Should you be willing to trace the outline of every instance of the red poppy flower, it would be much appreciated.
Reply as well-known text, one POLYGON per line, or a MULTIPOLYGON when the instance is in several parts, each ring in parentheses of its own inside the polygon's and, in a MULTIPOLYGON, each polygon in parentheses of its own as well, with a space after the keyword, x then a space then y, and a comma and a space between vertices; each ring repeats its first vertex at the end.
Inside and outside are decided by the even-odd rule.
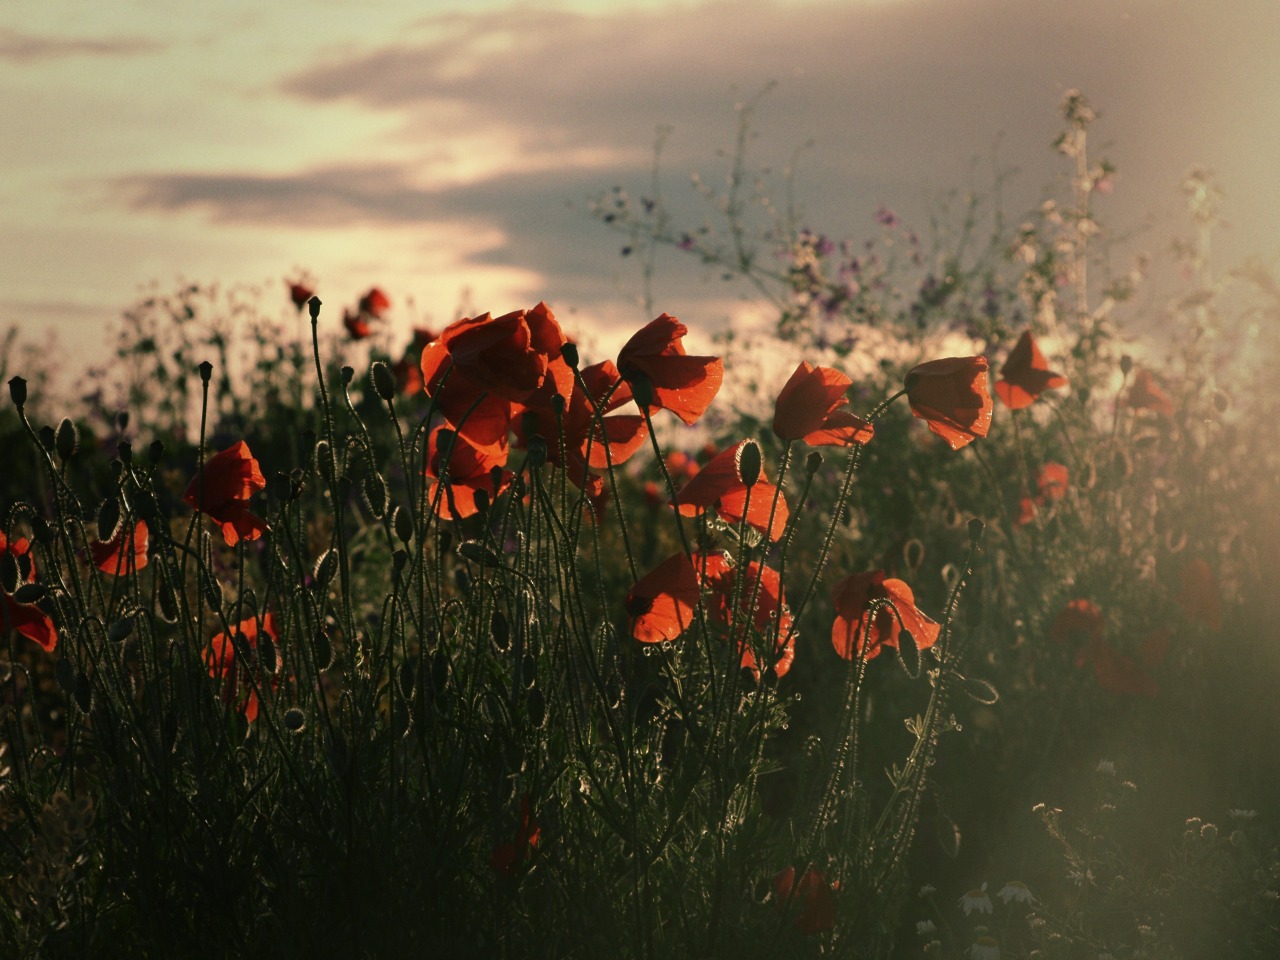
POLYGON ((1078 598, 1068 602, 1055 618, 1050 629, 1050 636, 1057 644, 1068 644, 1076 650, 1075 666, 1083 666, 1089 656, 1089 650, 1101 640, 1105 631, 1105 620, 1099 607, 1088 599, 1078 598))
POLYGON ((834 928, 836 916, 836 906, 834 894, 835 884, 829 883, 821 873, 812 867, 807 868, 797 884, 795 880, 795 867, 789 867, 774 877, 772 883, 776 901, 781 909, 789 913, 794 928, 807 935, 822 933, 834 928))
MULTIPOLYGON (((668 473, 674 482, 691 479, 700 472, 701 466, 695 459, 683 451, 676 450, 668 453, 664 460, 668 473)), ((718 452, 713 444, 709 456, 713 456, 718 452)))
POLYGON ((1014 522, 1018 526, 1024 526, 1032 522, 1038 513, 1039 505, 1036 500, 1029 497, 1022 497, 1019 502, 1019 512, 1014 522))
POLYGON ((975 439, 987 436, 993 411, 993 403, 988 390, 987 359, 982 356, 937 359, 923 363, 910 370, 904 380, 912 414, 925 420, 930 430, 947 441, 953 450, 960 449, 975 439))
POLYGON ((694 611, 699 601, 700 593, 698 574, 689 558, 681 552, 671 557, 637 581, 628 595, 626 608, 631 620, 631 635, 639 641, 649 643, 675 640, 692 623, 694 611))
MULTIPOLYGON (((210 678, 222 681, 221 697, 225 703, 234 705, 250 724, 255 721, 259 710, 259 699, 255 687, 261 692, 267 683, 273 691, 278 687, 279 657, 277 656, 274 671, 264 677, 260 668, 261 661, 256 652, 258 641, 258 621, 256 617, 250 617, 242 621, 227 634, 220 632, 213 637, 204 657, 210 678), (237 637, 243 646, 238 657, 235 647, 237 637)), ((280 639, 273 612, 267 612, 262 619, 262 630, 274 642, 280 639)))
POLYGON ((354 312, 344 310, 343 323, 351 339, 356 341, 368 338, 373 334, 368 321, 369 315, 362 311, 354 312))
POLYGON ((531 813, 531 803, 528 795, 523 795, 520 802, 520 822, 514 840, 501 843, 495 846, 491 853, 490 860, 493 869, 502 874, 513 878, 517 876, 521 865, 538 845, 540 840, 540 825, 531 813))
POLYGON ((134 570, 140 570, 146 566, 148 561, 148 528, 144 520, 139 519, 131 530, 122 527, 111 540, 105 542, 99 541, 89 544, 89 552, 93 563, 103 572, 113 575, 125 575, 134 570))
POLYGON ((1064 386, 1069 382, 1061 375, 1049 370, 1047 361, 1032 337, 1030 330, 1026 330, 1022 334, 1001 368, 1001 378, 995 385, 995 392, 1009 409, 1020 409, 1029 406, 1047 389, 1064 386))
POLYGON ((289 296, 296 309, 300 311, 304 308, 309 300, 315 295, 315 291, 310 286, 297 282, 286 281, 289 285, 289 296))
POLYGON ((1037 473, 1037 484, 1042 501, 1060 499, 1066 495, 1068 485, 1069 473, 1067 466, 1054 462, 1050 462, 1043 465, 1037 473))
POLYGON ((191 506, 202 511, 220 524, 226 545, 233 546, 241 539, 250 540, 258 539, 266 529, 265 521, 248 511, 248 502, 254 493, 265 488, 266 484, 258 462, 252 455, 246 442, 242 440, 208 459, 205 464, 202 478, 198 472, 192 479, 183 495, 183 500, 191 506))
POLYGON ((675 318, 664 313, 632 336, 618 353, 617 366, 623 378, 633 384, 640 379, 646 379, 652 387, 653 401, 649 410, 668 409, 688 425, 696 422, 711 404, 722 383, 723 363, 718 357, 688 356, 682 341, 689 329, 675 318))
POLYGON ((1182 568, 1180 575, 1180 589, 1175 599, 1189 617, 1216 631, 1222 629, 1222 608, 1221 593, 1217 580, 1207 562, 1201 558, 1195 558, 1182 568))
POLYGON ((385 312, 391 305, 390 298, 379 288, 373 287, 360 300, 358 306, 359 312, 375 319, 382 319, 385 312))
POLYGON ((461 375, 484 390, 512 401, 521 401, 544 383, 550 362, 559 356, 567 339, 546 303, 540 303, 530 310, 519 310, 494 319, 488 312, 480 317, 460 319, 445 329, 438 340, 424 349, 422 362, 424 378, 432 390, 442 377, 448 359, 455 368, 448 382, 461 375))
POLYGON ((446 428, 442 426, 432 430, 429 440, 428 475, 438 480, 447 468, 449 490, 437 493, 439 484, 434 482, 428 494, 430 502, 436 504, 436 514, 445 519, 465 518, 480 512, 476 500, 476 494, 483 490, 491 504, 509 485, 514 475, 504 468, 506 456, 496 457, 473 445, 467 436, 461 433, 454 433, 447 461, 441 445, 441 431, 446 428))
POLYGON ((427 328, 414 327, 413 336, 402 357, 391 366, 396 379, 398 393, 406 397, 422 392, 423 382, 420 363, 422 352, 427 345, 437 339, 437 335, 427 328))
POLYGON ((1153 375, 1147 369, 1139 369, 1135 375, 1134 380, 1127 395, 1127 405, 1134 409, 1146 409, 1165 417, 1173 416, 1175 409, 1173 401, 1166 391, 1157 383, 1153 375))
MULTIPOLYGON (((745 576, 739 577, 723 552, 705 555, 694 555, 693 564, 704 585, 710 588, 709 615, 712 621, 731 631, 739 620, 737 614, 747 614, 757 577, 760 581, 751 623, 754 632, 765 638, 775 637, 775 647, 769 663, 777 677, 785 676, 794 660, 796 636, 792 630, 792 617, 786 606, 779 572, 752 560, 747 566, 745 576), (734 589, 739 591, 738 612, 730 612, 734 589)), ((744 637, 739 643, 740 665, 758 677, 760 672, 754 653, 752 639, 744 637)))
POLYGON ((832 593, 836 616, 832 631, 832 643, 837 653, 844 659, 852 659, 856 654, 872 660, 885 647, 897 647, 901 631, 904 627, 910 631, 918 649, 925 649, 934 645, 940 634, 940 625, 922 613, 915 605, 913 591, 904 581, 885 577, 883 569, 869 572, 852 574, 835 584, 832 593), (872 620, 871 608, 874 601, 891 600, 893 609, 886 604, 879 605, 872 620))
POLYGON ((743 447, 751 441, 744 440, 716 455, 677 492, 673 500, 682 515, 695 516, 704 510, 713 509, 727 522, 735 524, 743 521, 776 541, 783 535, 789 514, 785 498, 779 496, 771 529, 769 523, 776 487, 766 481, 762 465, 758 475, 760 479, 750 488, 748 505, 748 488, 742 481, 739 471, 739 461, 743 447))
POLYGON ((811 446, 865 444, 874 435, 874 426, 842 408, 848 403, 845 394, 852 382, 847 376, 831 368, 813 366, 802 361, 780 392, 775 407, 773 431, 783 441, 802 440, 811 446))
MULTIPOLYGON (((51 618, 35 604, 19 603, 8 593, 0 591, 3 601, 3 625, 6 629, 12 629, 36 643, 47 652, 53 652, 58 641, 57 630, 51 618)), ((34 562, 30 554, 30 544, 26 538, 9 539, 4 532, 0 530, 0 550, 12 554, 17 561, 22 583, 35 582, 36 574, 34 562)))

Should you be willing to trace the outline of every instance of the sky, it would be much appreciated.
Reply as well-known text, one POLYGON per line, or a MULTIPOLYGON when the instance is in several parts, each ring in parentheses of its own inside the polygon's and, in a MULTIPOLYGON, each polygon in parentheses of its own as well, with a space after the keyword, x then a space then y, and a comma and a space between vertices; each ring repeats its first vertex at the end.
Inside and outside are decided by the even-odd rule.
MULTIPOLYGON (((286 310, 283 278, 308 269, 333 313, 376 284, 392 296, 391 328, 407 337, 412 322, 446 323, 461 304, 498 314, 545 299, 569 327, 627 331, 644 322, 636 265, 618 255, 624 241, 589 214, 590 200, 618 184, 637 195, 649 189, 657 129, 666 128, 661 165, 663 193, 678 221, 697 226, 711 213, 690 185, 691 172, 719 184, 738 127, 735 106, 775 84, 756 104, 751 159, 778 172, 791 161, 802 221, 837 238, 874 236, 874 213, 883 203, 920 228, 949 188, 988 187, 994 162, 1018 169, 1003 198, 1012 217, 1036 205, 1063 167, 1049 145, 1061 126, 1057 103, 1068 88, 1082 89, 1102 115, 1092 136, 1119 171, 1114 192, 1098 204, 1100 218, 1122 230, 1153 223, 1136 241, 1161 254, 1172 234, 1189 232, 1176 187, 1193 163, 1211 167, 1225 192, 1226 229, 1216 248, 1227 262, 1280 253, 1280 5, 1271 0, 850 0, 686 0, 638 3, 279 0, 166 1, 7 0, 0 20, 0 323, 77 361, 100 362, 114 321, 152 280, 165 290, 187 281, 258 284, 286 310)), ((750 306, 746 292, 673 255, 660 260, 655 306, 709 331, 750 306)))

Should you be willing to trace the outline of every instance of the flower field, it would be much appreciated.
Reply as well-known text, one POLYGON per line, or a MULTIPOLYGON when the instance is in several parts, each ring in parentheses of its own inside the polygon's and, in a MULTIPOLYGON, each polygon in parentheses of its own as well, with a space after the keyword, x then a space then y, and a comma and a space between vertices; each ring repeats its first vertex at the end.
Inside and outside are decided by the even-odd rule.
POLYGON ((79 409, 57 410, 38 372, 7 368, 0 483, 0 954, 6 957, 275 956, 1139 958, 1280 955, 1277 573, 1280 568, 1280 394, 1274 386, 1280 287, 1261 264, 1221 270, 1208 257, 1217 188, 1202 170, 1184 183, 1195 235, 1178 245, 1182 290, 1158 311, 1158 338, 1125 327, 1144 271, 1110 262, 1091 204, 1117 173, 1087 152, 1094 111, 1073 91, 1062 104, 1068 193, 980 243, 923 240, 882 208, 871 241, 840 241, 781 224, 750 240, 741 220, 744 155, 733 157, 722 231, 677 229, 660 205, 615 191, 595 205, 604 226, 625 232, 629 257, 666 245, 754 285, 777 322, 693 353, 694 319, 658 311, 608 356, 590 356, 547 300, 393 336, 394 293, 371 287, 344 311, 302 275, 246 304, 199 284, 144 299, 124 314, 115 363, 86 377, 79 409))

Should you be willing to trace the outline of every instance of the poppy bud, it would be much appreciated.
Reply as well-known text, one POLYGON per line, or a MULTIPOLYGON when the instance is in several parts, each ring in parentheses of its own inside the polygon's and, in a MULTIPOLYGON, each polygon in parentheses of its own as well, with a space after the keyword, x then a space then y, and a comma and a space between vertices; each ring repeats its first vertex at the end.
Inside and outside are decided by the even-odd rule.
POLYGON ((469 595, 471 580, 465 569, 459 568, 455 570, 455 582, 460 593, 465 596, 469 595))
POLYGON ((738 453, 738 469, 739 477, 743 484, 749 488, 759 480, 761 472, 761 452, 758 444, 754 441, 748 440, 740 446, 738 453))
POLYGON ((116 417, 117 429, 122 432, 127 429, 130 421, 130 413, 126 410, 117 413, 116 417))
POLYGON ((318 297, 314 295, 308 299, 307 304, 310 317, 313 321, 318 319, 322 302, 318 297))
POLYGON ((1130 355, 1124 354, 1120 359, 1119 365, 1123 376, 1128 376, 1133 367, 1133 361, 1130 355))
POLYGON ((283 724, 286 729, 293 733, 301 733, 305 726, 305 716, 302 710, 296 707, 291 707, 285 713, 283 717, 283 724))
POLYGON ((438 541, 440 553, 444 554, 450 552, 453 541, 453 535, 451 530, 444 529, 438 531, 439 538, 438 541))
POLYGON ((389 402, 393 400, 396 392, 395 376, 384 361, 375 361, 371 368, 371 378, 375 391, 382 400, 389 402))
POLYGON ((121 441, 117 447, 119 459, 126 465, 131 465, 133 453, 132 444, 127 441, 121 441))
POLYGON ((981 538, 985 525, 981 518, 973 517, 968 522, 968 532, 970 544, 976 546, 981 538))
POLYGON ((468 561, 479 563, 482 567, 493 568, 498 568, 503 565, 500 556, 491 549, 478 541, 470 540, 462 543, 458 549, 458 554, 468 561))
POLYGON ((149 454, 150 458, 153 463, 158 463, 162 457, 165 449, 163 443, 159 440, 154 440, 149 446, 149 454))
POLYGON ((354 369, 348 365, 344 365, 340 371, 341 378, 344 386, 349 386, 354 376, 354 369))
POLYGON ((326 631, 318 628, 314 635, 312 644, 316 662, 317 669, 323 671, 328 667, 332 659, 332 646, 326 631))
POLYGON ((200 363, 198 367, 199 375, 203 383, 207 384, 210 382, 213 368, 212 364, 207 360, 200 363))
POLYGON ((56 437, 54 429, 50 426, 46 425, 40 428, 38 435, 42 446, 49 452, 53 452, 56 445, 56 437))
POLYGON ((813 451, 808 456, 806 460, 806 472, 810 475, 815 474, 822 464, 824 459, 821 453, 817 451, 813 451))
POLYGON ((393 572, 398 575, 402 572, 408 560, 408 552, 402 549, 398 549, 392 554, 393 572))
POLYGON ((995 704, 999 698, 998 692, 990 682, 977 678, 960 678, 962 688, 966 694, 979 703, 986 705, 995 704))
POLYGON ((290 495, 292 490, 292 484, 287 474, 280 472, 276 472, 270 481, 268 491, 270 496, 274 499, 281 502, 287 502, 292 499, 290 495))
POLYGON ((474 494, 474 500, 477 512, 482 514, 488 511, 490 504, 488 492, 482 489, 477 489, 474 494))
POLYGON ((134 627, 134 621, 132 617, 126 616, 112 623, 109 627, 107 633, 108 639, 119 644, 129 637, 134 627))
POLYGON ((0 553, 0 585, 6 593, 12 594, 17 588, 20 578, 20 572, 16 557, 6 550, 0 553))
POLYGON ((54 533, 53 529, 46 519, 41 516, 37 515, 32 517, 30 521, 34 540, 40 543, 47 544, 53 541, 54 533))
POLYGON ((16 407, 20 410, 24 407, 27 396, 27 381, 23 378, 19 376, 14 376, 8 382, 12 401, 16 407))
POLYGON ((579 364, 579 353, 576 344, 572 342, 567 342, 561 346, 561 357, 571 369, 577 369, 579 364))
POLYGON ((120 515, 119 503, 113 496, 103 501, 99 509, 97 519, 99 540, 104 541, 112 539, 119 521, 120 515))
POLYGON ((647 410, 653 405, 654 397, 653 383, 643 373, 633 372, 627 379, 632 389, 633 398, 641 410, 647 410))
POLYGON ((22 604, 30 604, 35 603, 42 599, 46 593, 46 589, 43 584, 35 583, 26 583, 19 586, 13 593, 13 598, 15 602, 22 604))
POLYGON ((408 544, 413 535, 413 520, 407 508, 398 506, 393 514, 392 525, 398 539, 403 543, 408 544))
POLYGON ((530 470, 538 470, 545 464, 547 457, 547 442, 540 434, 535 434, 528 439, 528 449, 527 464, 530 470))
POLYGON ((501 651, 505 651, 509 647, 510 637, 510 630, 508 620, 500 610, 495 610, 491 618, 491 637, 496 648, 501 651))
POLYGON ((69 460, 75 455, 79 437, 76 430, 76 426, 69 417, 63 417, 63 421, 58 426, 58 434, 55 439, 55 444, 58 449, 59 460, 69 460))
POLYGON ((553 413, 557 419, 561 418, 564 413, 566 405, 566 400, 561 394, 557 393, 552 396, 550 403, 553 413))

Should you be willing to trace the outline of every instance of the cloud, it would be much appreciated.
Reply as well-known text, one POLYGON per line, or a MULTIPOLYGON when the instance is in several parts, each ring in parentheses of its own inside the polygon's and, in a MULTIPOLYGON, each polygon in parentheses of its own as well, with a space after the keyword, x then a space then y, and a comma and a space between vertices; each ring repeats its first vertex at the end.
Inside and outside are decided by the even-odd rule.
POLYGON ((65 38, 33 35, 10 29, 0 29, 0 61, 9 61, 23 64, 43 62, 78 56, 130 56, 155 52, 163 49, 163 44, 140 37, 84 38, 65 38))

